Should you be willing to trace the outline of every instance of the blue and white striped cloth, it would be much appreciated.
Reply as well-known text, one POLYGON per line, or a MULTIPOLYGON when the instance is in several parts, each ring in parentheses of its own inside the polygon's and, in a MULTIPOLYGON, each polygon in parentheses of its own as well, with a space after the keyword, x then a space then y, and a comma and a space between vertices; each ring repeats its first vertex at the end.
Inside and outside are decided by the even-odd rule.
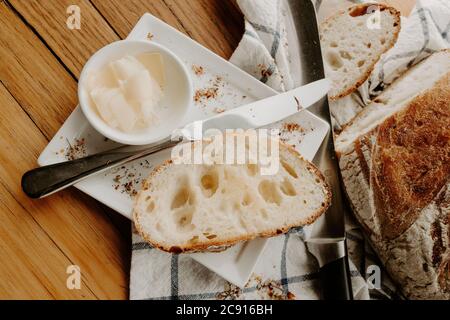
MULTIPOLYGON (((288 234, 271 239, 246 288, 240 289, 232 285, 186 255, 171 255, 152 248, 133 231, 130 285, 130 299, 318 299, 319 293, 316 262, 307 252, 303 240, 308 230, 300 228, 291 230, 288 234)), ((230 61, 234 63, 278 91, 284 91, 294 88, 296 75, 292 71, 292 62, 289 55, 289 46, 286 27, 284 23, 283 0, 238 0, 239 5, 246 18, 246 30, 242 40, 230 61), (265 72, 261 73, 261 66, 269 66, 265 72)), ((376 95, 379 88, 390 84, 402 71, 424 58, 432 52, 449 46, 450 18, 450 2, 446 0, 421 0, 409 19, 403 22, 403 29, 396 47, 383 57, 369 81, 364 85, 366 94, 376 95)), ((355 298, 362 299, 394 298, 399 296, 387 275, 383 273, 381 290, 369 290, 364 279, 367 267, 371 265, 381 265, 356 225, 349 218, 348 229, 349 253, 351 257, 351 266, 352 280, 355 298)), ((316 9, 331 12, 337 8, 359 1, 327 0, 315 0, 316 9)), ((355 112, 364 105, 355 108, 355 112)))

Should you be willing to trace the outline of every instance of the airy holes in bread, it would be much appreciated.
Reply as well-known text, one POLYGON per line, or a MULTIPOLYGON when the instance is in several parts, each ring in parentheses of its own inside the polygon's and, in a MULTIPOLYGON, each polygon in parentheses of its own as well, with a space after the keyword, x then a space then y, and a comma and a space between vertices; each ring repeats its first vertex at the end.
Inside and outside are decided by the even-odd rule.
POLYGON ((190 196, 190 192, 189 192, 188 188, 184 187, 180 189, 173 199, 171 206, 171 208, 172 210, 180 208, 186 205, 189 200, 190 196))
POLYGON ((342 67, 343 65, 343 63, 337 52, 333 51, 328 51, 326 55, 326 59, 328 63, 328 64, 332 69, 336 71, 342 67))
POLYGON ((365 60, 360 60, 359 62, 358 60, 357 66, 360 68, 364 66, 366 62, 365 60))
POLYGON ((381 45, 385 45, 386 41, 387 41, 385 37, 382 37, 380 40, 381 45))
POLYGON ((246 167, 247 172, 249 176, 254 176, 258 173, 259 169, 258 165, 254 164, 248 164, 246 167))
POLYGON ((248 193, 247 192, 244 196, 244 197, 242 201, 242 206, 246 207, 252 204, 254 201, 253 197, 248 193))
POLYGON ((199 242, 199 236, 193 236, 189 241, 190 244, 194 244, 199 242))
POLYGON ((351 60, 352 58, 351 54, 347 51, 341 50, 339 53, 342 58, 347 60, 351 60))
POLYGON ((174 210, 188 205, 192 205, 195 204, 195 194, 190 187, 186 176, 181 180, 182 181, 181 185, 178 191, 174 197, 171 204, 171 210, 174 210))
POLYGON ((195 206, 189 206, 177 210, 175 214, 174 215, 175 223, 178 231, 186 232, 190 231, 194 231, 195 227, 192 223, 193 215, 195 211, 195 206))
POLYGON ((152 201, 148 204, 146 212, 147 211, 148 213, 152 213, 153 212, 155 208, 155 204, 154 201, 152 201))
POLYGON ((330 43, 330 47, 335 48, 339 47, 338 46, 338 43, 333 41, 333 42, 330 43))
POLYGON ((279 206, 281 204, 282 200, 282 196, 281 196, 275 183, 266 179, 259 184, 258 190, 265 202, 269 203, 273 203, 279 206))
POLYGON ((204 237, 207 237, 211 235, 212 229, 208 227, 203 233, 202 233, 204 237))
POLYGON ((203 194, 208 198, 212 197, 217 191, 218 187, 219 179, 217 171, 214 170, 210 171, 201 177, 201 183, 203 194))
POLYGON ((237 202, 235 202, 233 206, 233 212, 238 213, 241 211, 242 207, 241 208, 241 203, 237 202))
POLYGON ((288 196, 296 196, 297 194, 295 189, 291 182, 290 182, 286 177, 280 185, 280 188, 283 193, 288 196))
POLYGON ((289 165, 286 161, 281 160, 281 164, 282 166, 289 175, 296 179, 298 178, 298 176, 296 172, 293 167, 289 165))

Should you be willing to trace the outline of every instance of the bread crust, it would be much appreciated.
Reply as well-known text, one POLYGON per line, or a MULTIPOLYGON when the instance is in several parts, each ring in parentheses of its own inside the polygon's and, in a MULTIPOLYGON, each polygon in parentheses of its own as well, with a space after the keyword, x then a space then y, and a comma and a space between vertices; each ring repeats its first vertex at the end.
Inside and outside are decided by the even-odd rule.
POLYGON ((437 82, 434 88, 422 94, 409 103, 405 109, 386 120, 378 129, 377 139, 373 153, 371 182, 374 192, 375 207, 377 208, 381 234, 388 239, 393 239, 404 233, 411 226, 421 213, 422 209, 434 199, 450 178, 450 72, 437 82))
POLYGON ((394 32, 393 37, 389 43, 381 53, 372 61, 367 69, 353 85, 340 91, 338 94, 332 95, 329 96, 330 100, 334 101, 345 97, 356 91, 365 81, 369 78, 373 71, 375 66, 378 62, 383 54, 389 50, 394 46, 397 41, 399 34, 401 30, 401 15, 399 11, 392 7, 388 6, 384 4, 376 3, 366 3, 362 4, 356 5, 344 10, 342 10, 336 14, 326 19, 322 24, 323 25, 327 24, 341 15, 350 14, 354 12, 358 12, 362 15, 367 14, 367 9, 373 6, 378 6, 382 12, 383 11, 388 10, 394 18, 394 32))
MULTIPOLYGON (((368 108, 365 108, 349 121, 344 125, 342 126, 340 132, 335 136, 338 137, 342 135, 343 135, 355 125, 366 112, 368 108)), ((445 53, 450 54, 450 49, 443 49, 436 52, 432 55, 428 58, 430 58, 434 55, 445 53)), ((381 95, 375 98, 370 102, 372 103, 377 103, 383 95, 382 93, 381 95)), ((406 73, 397 79, 396 82, 399 82, 403 80, 401 79, 409 74, 407 71, 406 73)), ((369 136, 373 134, 377 129, 378 128, 374 128, 374 130, 373 130, 366 135, 369 136)), ((336 151, 339 156, 342 152, 339 150, 336 151)), ((419 64, 413 67, 414 68, 419 66, 419 65, 419 64)), ((421 62, 422 63, 426 61, 426 59, 421 62)))
POLYGON ((338 153, 346 193, 356 217, 367 233, 369 240, 392 277, 400 286, 407 297, 413 299, 450 299, 450 104, 450 71, 435 83, 433 87, 421 93, 395 113, 367 133, 360 136, 343 150, 338 153), (362 185, 360 181, 365 181, 364 190, 360 191, 362 185), (366 199, 368 203, 362 203, 360 199, 366 199), (369 178, 367 178, 367 168, 369 168, 369 178), (355 194, 355 190, 365 195, 355 194))
MULTIPOLYGON (((178 246, 165 246, 152 239, 144 230, 139 220, 139 214, 133 209, 133 220, 137 230, 143 239, 154 247, 166 252, 178 254, 184 253, 205 252, 221 252, 241 242, 248 241, 258 238, 267 238, 276 236, 287 233, 292 228, 312 224, 327 210, 331 203, 331 191, 322 174, 313 164, 303 158, 293 147, 280 141, 280 147, 284 147, 293 155, 301 159, 307 163, 307 169, 314 174, 320 181, 325 192, 325 201, 322 207, 306 219, 298 223, 280 228, 275 228, 266 232, 250 234, 244 236, 232 238, 225 241, 218 241, 210 240, 206 243, 192 244, 180 247, 178 246)), ((148 190, 151 186, 151 181, 153 177, 170 168, 173 163, 171 159, 164 163, 153 170, 149 177, 143 184, 143 189, 139 191, 135 201, 136 203, 144 191, 148 190)))

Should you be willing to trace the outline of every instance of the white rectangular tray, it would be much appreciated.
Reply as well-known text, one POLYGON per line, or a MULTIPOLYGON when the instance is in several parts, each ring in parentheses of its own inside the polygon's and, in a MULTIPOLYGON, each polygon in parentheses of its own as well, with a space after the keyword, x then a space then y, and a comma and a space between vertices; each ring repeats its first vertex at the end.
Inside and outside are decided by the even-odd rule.
MULTIPOLYGON (((154 41, 167 47, 182 59, 190 70, 195 90, 206 88, 219 81, 219 93, 218 98, 192 104, 184 123, 187 123, 214 115, 221 110, 233 108, 274 95, 276 92, 270 88, 160 20, 149 14, 144 14, 127 38, 154 41), (201 66, 205 74, 199 75, 194 72, 193 66, 201 66)), ((138 190, 143 179, 147 177, 153 168, 169 157, 167 152, 135 161, 119 168, 115 168, 87 179, 75 185, 75 187, 127 217, 131 219, 133 193, 138 190)), ((68 160, 68 156, 84 156, 119 146, 104 138, 89 125, 78 105, 42 153, 38 160, 40 166, 62 162, 68 160)), ((206 254, 192 254, 193 258, 235 285, 242 287, 246 284, 268 239, 258 239, 234 247, 222 253, 206 254)), ((327 123, 308 112, 304 112, 270 127, 281 128, 283 139, 294 146, 305 158, 311 160, 320 146, 329 129, 327 123), (286 122, 300 125, 297 130, 284 130, 286 122)))

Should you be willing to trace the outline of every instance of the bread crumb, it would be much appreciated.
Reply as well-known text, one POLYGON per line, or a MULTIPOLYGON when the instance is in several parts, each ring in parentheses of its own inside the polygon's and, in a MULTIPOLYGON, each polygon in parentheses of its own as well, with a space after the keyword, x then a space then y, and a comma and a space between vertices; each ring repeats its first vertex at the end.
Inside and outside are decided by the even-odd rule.
POLYGON ((201 103, 204 107, 206 102, 212 99, 216 99, 219 95, 219 89, 223 86, 222 79, 222 78, 218 76, 214 78, 214 79, 210 81, 210 87, 205 88, 196 90, 194 97, 194 101, 197 103, 201 103))
POLYGON ((294 123, 284 123, 283 126, 282 130, 286 131, 290 133, 294 132, 295 131, 302 133, 306 132, 304 131, 306 130, 299 125, 300 124, 294 123))
POLYGON ((193 72, 194 70, 195 75, 200 76, 204 75, 205 71, 204 73, 204 68, 202 66, 194 65, 192 67, 193 72))
POLYGON ((219 300, 235 300, 239 298, 241 296, 242 292, 240 288, 232 284, 228 283, 226 283, 224 291, 217 294, 216 297, 219 300))
POLYGON ((273 300, 292 300, 292 297, 296 298, 294 297, 296 296, 289 292, 285 294, 282 292, 284 291, 282 286, 280 282, 272 280, 268 280, 264 282, 261 282, 257 287, 258 292, 263 298, 267 297, 273 300))
POLYGON ((224 113, 225 111, 225 109, 221 108, 216 108, 214 111, 218 114, 224 113))
MULTIPOLYGON (((104 175, 114 175, 112 187, 121 193, 126 194, 133 198, 138 194, 139 190, 143 189, 143 183, 145 183, 145 179, 143 179, 142 173, 133 165, 130 166, 122 166, 114 169, 104 175)), ((146 169, 151 170, 153 167, 147 159, 139 163, 139 167, 146 169)))
POLYGON ((86 143, 84 138, 80 138, 82 139, 75 139, 71 144, 67 139, 68 146, 65 151, 65 156, 68 161, 70 161, 82 158, 87 156, 86 143))
POLYGON ((218 88, 209 88, 207 89, 200 89, 195 92, 195 94, 194 98, 195 102, 199 102, 204 99, 208 100, 209 99, 213 98, 213 99, 217 97, 218 92, 218 88))
POLYGON ((147 37, 148 40, 153 40, 154 36, 151 32, 148 32, 147 37))
POLYGON ((296 123, 284 123, 280 129, 279 135, 280 139, 281 142, 290 144, 295 149, 297 145, 301 144, 301 143, 307 132, 307 130, 303 128, 303 127, 296 123))
POLYGON ((260 275, 253 274, 246 286, 246 288, 252 287, 256 287, 257 292, 259 296, 263 299, 282 300, 295 300, 296 297, 294 293, 288 291, 287 293, 283 292, 285 291, 283 287, 279 281, 268 279, 264 281, 260 275))

